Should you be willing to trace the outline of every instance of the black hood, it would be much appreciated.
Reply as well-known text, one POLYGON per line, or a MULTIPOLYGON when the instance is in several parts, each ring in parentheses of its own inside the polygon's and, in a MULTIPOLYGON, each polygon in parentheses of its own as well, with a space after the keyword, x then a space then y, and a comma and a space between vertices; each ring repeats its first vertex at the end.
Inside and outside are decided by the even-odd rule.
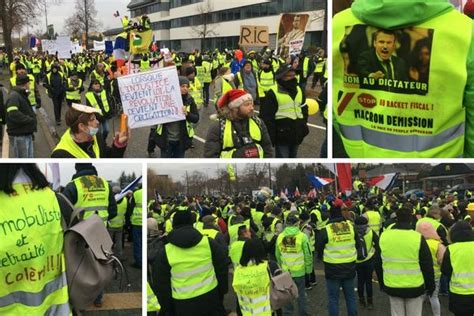
POLYGON ((84 169, 78 170, 75 172, 77 173, 72 176, 72 180, 73 180, 80 177, 85 176, 92 175, 97 176, 98 174, 94 166, 92 166, 92 167, 88 169, 84 169))
POLYGON ((203 236, 200 232, 193 227, 189 225, 185 225, 174 229, 169 233, 168 238, 168 242, 178 247, 183 248, 190 248, 198 244, 201 240, 203 236))

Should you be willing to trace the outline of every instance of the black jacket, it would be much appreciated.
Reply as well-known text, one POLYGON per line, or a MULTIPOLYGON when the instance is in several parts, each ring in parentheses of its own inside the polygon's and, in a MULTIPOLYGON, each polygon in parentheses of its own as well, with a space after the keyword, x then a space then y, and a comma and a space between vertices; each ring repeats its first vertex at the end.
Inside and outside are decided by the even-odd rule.
MULTIPOLYGON (((222 150, 223 134, 221 125, 225 122, 218 121, 213 123, 209 129, 205 144, 204 155, 205 158, 219 158, 222 150)), ((246 146, 242 143, 242 138, 246 137, 250 139, 249 120, 240 120, 232 121, 232 125, 234 133, 232 134, 234 146, 237 150, 233 153, 233 158, 245 158, 244 153, 246 146)), ((255 117, 256 122, 260 126, 261 136, 260 146, 261 146, 264 152, 264 158, 273 158, 274 154, 270 138, 265 125, 259 118, 255 117)))
MULTIPOLYGON (((340 280, 351 279, 355 277, 356 269, 356 261, 349 263, 336 264, 328 263, 324 262, 325 274, 325 279, 340 280)), ((316 241, 316 252, 318 256, 318 259, 322 260, 325 246, 329 241, 328 237, 327 228, 323 228, 320 232, 316 241)), ((328 225, 333 223, 346 221, 343 217, 337 217, 329 220, 328 225)), ((355 237, 355 241, 357 244, 358 236, 354 229, 355 237)))
POLYGON ((37 121, 36 116, 29 102, 27 93, 23 89, 16 87, 12 87, 5 104, 6 112, 7 133, 11 136, 22 136, 31 135, 37 131, 37 121))
MULTIPOLYGON (((452 313, 462 315, 474 315, 474 295, 461 295, 450 292, 449 295, 449 309, 452 313)), ((446 276, 449 280, 451 277, 453 272, 453 268, 451 262, 451 256, 448 245, 443 258, 441 269, 442 274, 446 276)), ((474 241, 470 236, 466 236, 465 240, 458 242, 463 242, 474 241)))
MULTIPOLYGON (((288 118, 276 120, 275 117, 279 107, 276 96, 272 90, 267 91, 262 103, 260 110, 260 117, 264 121, 273 145, 298 145, 302 143, 306 135, 308 135, 309 131, 307 124, 308 116, 308 111, 307 106, 301 107, 303 118, 294 120, 288 118)), ((307 101, 303 90, 303 104, 307 101)), ((290 95, 294 101, 296 95, 290 95)), ((282 87, 278 85, 278 89, 283 89, 282 87)))
MULTIPOLYGON (((390 296, 405 298, 415 298, 426 293, 431 294, 435 290, 434 271, 432 257, 429 247, 424 237, 420 235, 420 240, 419 261, 420 269, 423 275, 424 284, 419 287, 407 288, 393 288, 385 286, 383 282, 383 277, 382 260, 375 262, 375 268, 377 275, 379 278, 379 286, 390 296)), ((397 223, 390 229, 413 230, 411 224, 401 223, 397 223)))
MULTIPOLYGON (((185 120, 179 121, 180 127, 180 136, 179 145, 182 150, 186 150, 192 146, 192 142, 193 138, 189 137, 187 131, 186 122, 195 123, 199 122, 199 113, 195 102, 193 98, 189 95, 183 96, 183 106, 190 106, 190 110, 185 120)), ((162 132, 159 136, 157 133, 154 133, 154 141, 160 149, 166 149, 169 145, 168 138, 168 134, 167 127, 169 123, 165 123, 162 127, 162 132)))
POLYGON ((47 90, 49 96, 52 97, 63 97, 66 89, 65 83, 65 79, 64 74, 62 78, 59 73, 60 72, 56 73, 51 72, 50 82, 47 77, 48 76, 45 77, 44 86, 47 90))
MULTIPOLYGON (((75 183, 71 180, 66 186, 63 193, 69 200, 73 204, 77 203, 78 199, 77 189, 75 183)), ((109 186, 108 207, 108 218, 109 220, 113 218, 117 215, 117 205, 114 197, 114 193, 113 193, 109 183, 106 184, 109 186)), ((78 171, 77 173, 73 175, 72 180, 84 176, 88 175, 92 175, 97 176, 97 173, 95 169, 90 169, 78 171)))
MULTIPOLYGON (((208 315, 225 316, 225 311, 223 307, 222 300, 228 289, 228 273, 227 258, 222 246, 209 237, 209 242, 212 255, 212 261, 218 283, 217 287, 209 292, 191 299, 181 300, 176 300, 172 298, 171 289, 171 267, 168 261, 165 246, 157 250, 157 256, 152 265, 152 288, 157 297, 162 309, 160 313, 167 316, 196 315, 208 315)), ((189 248, 193 247, 199 243, 203 237, 201 233, 189 225, 174 228, 167 237, 168 242, 181 248, 189 248)))

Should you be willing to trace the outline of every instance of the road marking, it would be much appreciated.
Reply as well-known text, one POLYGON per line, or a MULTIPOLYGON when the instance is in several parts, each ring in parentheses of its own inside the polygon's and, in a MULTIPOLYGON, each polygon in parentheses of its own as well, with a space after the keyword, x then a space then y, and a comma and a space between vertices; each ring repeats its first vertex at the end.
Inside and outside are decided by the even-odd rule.
POLYGON ((196 139, 201 142, 204 143, 206 142, 205 139, 202 138, 196 135, 194 135, 194 139, 196 139))
MULTIPOLYGON (((307 126, 308 126, 319 129, 324 130, 326 130, 326 127, 321 126, 308 123, 307 122, 307 126)), ((254 112, 259 113, 259 111, 254 110, 254 112)))

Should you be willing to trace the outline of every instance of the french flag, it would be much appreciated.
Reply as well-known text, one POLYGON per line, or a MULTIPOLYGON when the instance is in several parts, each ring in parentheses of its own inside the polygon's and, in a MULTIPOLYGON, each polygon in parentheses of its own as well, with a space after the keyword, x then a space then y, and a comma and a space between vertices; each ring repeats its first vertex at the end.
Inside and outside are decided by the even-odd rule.
POLYGON ((316 176, 312 174, 307 174, 307 177, 315 189, 319 189, 328 184, 332 183, 334 180, 335 179, 329 178, 321 178, 316 176))
POLYGON ((376 186, 385 191, 389 190, 394 184, 399 174, 397 173, 388 173, 390 174, 386 174, 377 176, 370 178, 367 182, 369 186, 376 186))

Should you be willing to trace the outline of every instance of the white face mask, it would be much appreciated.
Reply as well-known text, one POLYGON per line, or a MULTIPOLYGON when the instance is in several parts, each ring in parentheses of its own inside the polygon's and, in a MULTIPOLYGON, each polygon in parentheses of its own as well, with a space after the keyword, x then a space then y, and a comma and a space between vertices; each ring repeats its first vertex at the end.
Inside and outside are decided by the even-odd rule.
POLYGON ((88 134, 93 137, 94 136, 98 133, 99 129, 100 128, 88 127, 88 134))
POLYGON ((223 79, 224 78, 227 80, 232 81, 234 78, 234 74, 232 73, 228 74, 223 75, 223 79))

